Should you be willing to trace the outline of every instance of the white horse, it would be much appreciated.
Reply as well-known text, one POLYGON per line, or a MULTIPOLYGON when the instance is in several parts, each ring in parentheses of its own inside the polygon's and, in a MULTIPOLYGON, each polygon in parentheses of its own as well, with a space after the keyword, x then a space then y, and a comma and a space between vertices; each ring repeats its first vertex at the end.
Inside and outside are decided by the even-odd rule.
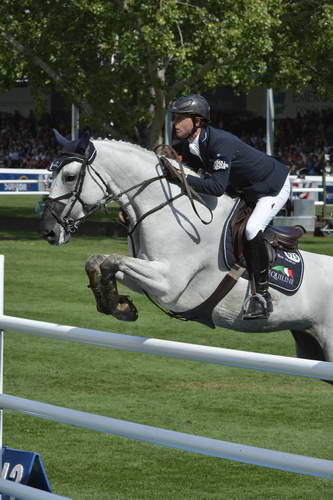
MULTIPOLYGON (((120 319, 137 319, 134 309, 124 296, 120 302, 115 287, 116 280, 134 291, 146 294, 165 309, 180 312, 191 310, 206 300, 228 272, 222 257, 221 236, 224 224, 236 201, 226 195, 219 198, 206 196, 205 200, 213 215, 211 224, 203 224, 194 213, 187 196, 180 196, 181 188, 176 184, 169 183, 163 176, 163 169, 154 152, 126 142, 111 140, 92 140, 78 147, 79 141, 69 142, 58 135, 58 139, 65 145, 66 154, 53 162, 55 173, 42 223, 42 235, 52 245, 60 245, 70 240, 70 233, 89 213, 110 200, 117 200, 128 218, 129 230, 132 234, 129 256, 117 254, 91 256, 86 263, 86 268, 97 302, 98 310, 113 314, 120 319), (110 300, 110 309, 105 304, 105 297, 110 300)), ((330 281, 333 271, 333 258, 327 256, 302 252, 305 268, 302 286, 293 296, 287 296, 277 290, 271 290, 274 309, 268 320, 242 321, 242 305, 248 289, 248 281, 240 278, 230 292, 214 307, 211 317, 215 326, 246 332, 267 332, 290 329, 295 339, 297 356, 333 362, 333 336, 331 330, 333 319, 333 288, 330 281)), ((209 219, 209 209, 196 201, 196 207, 202 219, 209 219)))

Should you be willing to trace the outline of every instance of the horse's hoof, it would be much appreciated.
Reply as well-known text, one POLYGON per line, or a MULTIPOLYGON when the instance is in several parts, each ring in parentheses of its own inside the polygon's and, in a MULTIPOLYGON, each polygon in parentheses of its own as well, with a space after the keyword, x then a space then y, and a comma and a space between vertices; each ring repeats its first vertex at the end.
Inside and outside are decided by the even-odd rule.
POLYGON ((136 321, 138 318, 138 312, 135 306, 129 297, 125 296, 119 296, 119 301, 115 309, 116 310, 113 310, 112 314, 116 319, 124 321, 136 321))
POLYGON ((113 316, 117 319, 123 321, 136 321, 138 318, 138 312, 135 306, 129 297, 125 296, 119 296, 117 290, 114 280, 109 281, 106 283, 102 283, 101 275, 102 274, 95 270, 86 270, 90 281, 88 286, 92 291, 95 297, 97 310, 98 312, 113 316))

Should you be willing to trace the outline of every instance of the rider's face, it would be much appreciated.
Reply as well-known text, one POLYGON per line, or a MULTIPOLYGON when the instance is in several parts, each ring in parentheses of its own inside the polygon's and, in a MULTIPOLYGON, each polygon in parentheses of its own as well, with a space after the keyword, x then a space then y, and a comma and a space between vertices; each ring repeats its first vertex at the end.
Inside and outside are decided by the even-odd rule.
POLYGON ((193 120, 191 116, 192 115, 181 114, 175 113, 173 121, 174 124, 175 134, 178 139, 183 139, 188 138, 192 131, 193 127, 193 120))

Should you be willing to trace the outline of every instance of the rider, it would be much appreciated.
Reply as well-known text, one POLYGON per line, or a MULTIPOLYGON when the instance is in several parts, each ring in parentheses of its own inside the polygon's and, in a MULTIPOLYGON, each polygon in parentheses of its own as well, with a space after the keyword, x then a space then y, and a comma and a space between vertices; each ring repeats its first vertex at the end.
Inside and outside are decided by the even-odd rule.
POLYGON ((174 130, 176 138, 181 141, 174 147, 185 163, 196 171, 202 169, 205 173, 205 177, 198 177, 191 175, 187 175, 187 181, 196 191, 213 196, 221 196, 226 190, 244 198, 253 211, 247 223, 245 230, 244 255, 251 279, 255 284, 255 291, 246 302, 243 319, 266 319, 273 310, 271 297, 268 288, 268 272, 269 262, 263 232, 267 226, 288 200, 290 193, 290 183, 287 167, 276 159, 250 146, 234 135, 224 130, 215 128, 209 125, 210 115, 210 108, 206 99, 198 94, 190 94, 177 98, 168 109, 173 115, 174 130))

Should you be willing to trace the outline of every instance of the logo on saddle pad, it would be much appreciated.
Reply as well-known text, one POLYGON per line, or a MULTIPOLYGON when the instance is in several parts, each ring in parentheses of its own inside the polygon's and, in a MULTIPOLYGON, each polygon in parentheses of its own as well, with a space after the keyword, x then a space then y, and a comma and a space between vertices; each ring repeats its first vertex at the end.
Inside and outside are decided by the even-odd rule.
POLYGON ((286 259, 291 261, 295 263, 299 263, 301 260, 301 259, 298 253, 292 252, 284 252, 285 257, 286 259))
POLYGON ((269 275, 270 279, 287 284, 291 285, 291 287, 294 283, 294 276, 295 274, 293 269, 289 269, 289 268, 282 265, 276 265, 272 267, 273 268, 269 271, 269 275))
POLYGON ((272 267, 272 270, 277 271, 283 273, 283 274, 291 279, 294 279, 294 272, 293 270, 288 268, 281 265, 277 265, 277 266, 272 267))
POLYGON ((300 287, 302 282, 304 269, 304 265, 302 257, 299 251, 289 252, 279 248, 276 253, 276 258, 269 272, 269 280, 270 286, 286 294, 293 295, 300 287))

